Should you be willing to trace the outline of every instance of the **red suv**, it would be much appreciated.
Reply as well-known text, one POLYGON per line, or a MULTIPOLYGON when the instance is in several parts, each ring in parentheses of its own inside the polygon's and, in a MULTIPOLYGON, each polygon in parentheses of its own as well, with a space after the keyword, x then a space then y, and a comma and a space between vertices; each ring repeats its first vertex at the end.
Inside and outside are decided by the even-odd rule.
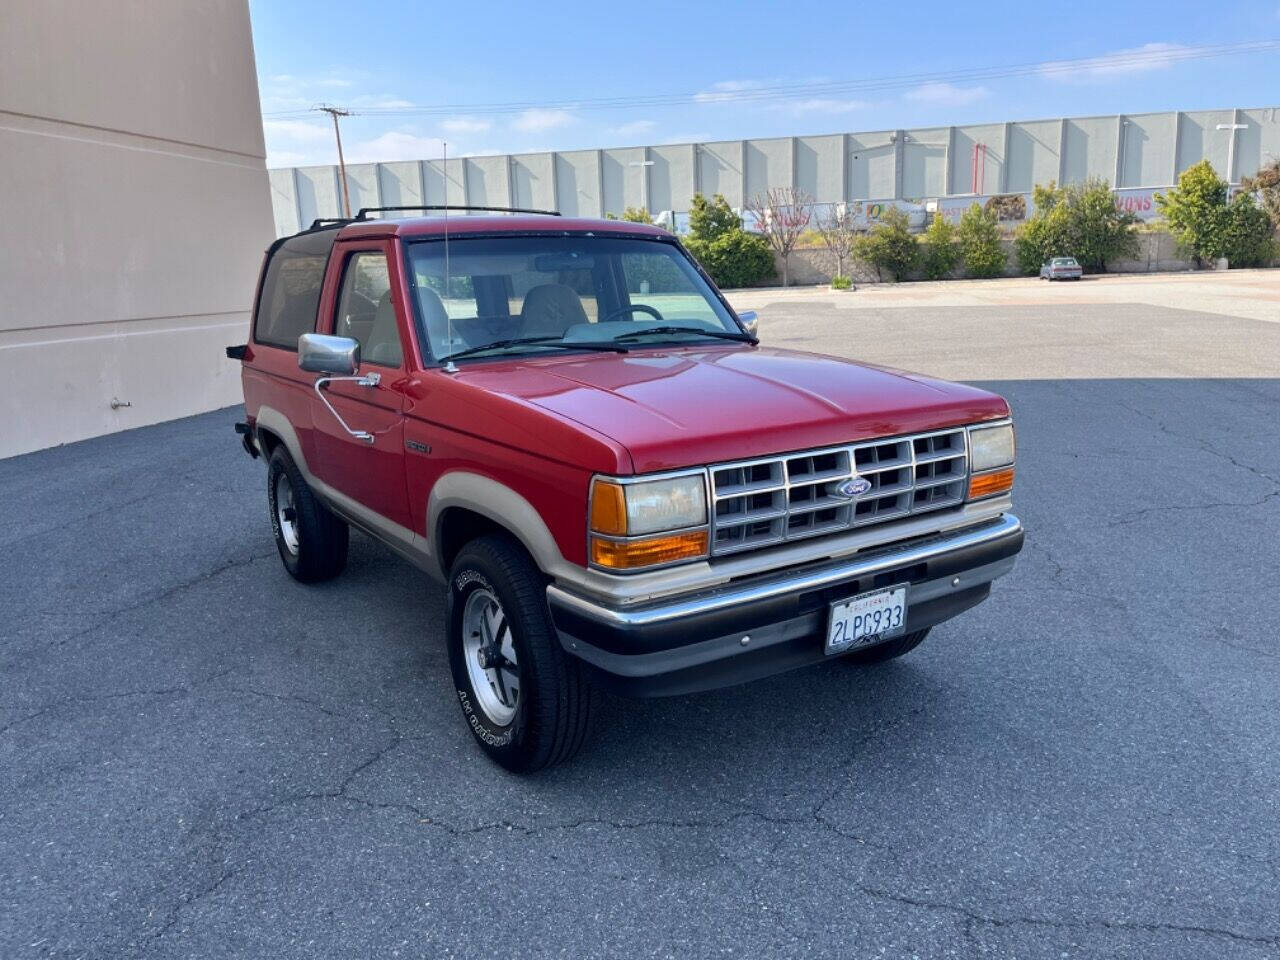
POLYGON ((522 212, 450 217, 329 220, 271 245, 262 267, 249 344, 227 350, 241 362, 247 421, 237 425, 247 451, 267 460, 270 516, 280 556, 290 575, 303 582, 327 581, 343 569, 353 525, 447 585, 445 634, 460 709, 483 750, 510 770, 530 771, 572 756, 587 735, 598 687, 644 696, 684 693, 737 683, 835 657, 873 664, 917 647, 932 626, 982 601, 1022 548, 1023 528, 1008 511, 1014 475, 1014 433, 1006 400, 979 389, 810 353, 759 346, 754 314, 737 314, 673 235, 651 226, 522 212))

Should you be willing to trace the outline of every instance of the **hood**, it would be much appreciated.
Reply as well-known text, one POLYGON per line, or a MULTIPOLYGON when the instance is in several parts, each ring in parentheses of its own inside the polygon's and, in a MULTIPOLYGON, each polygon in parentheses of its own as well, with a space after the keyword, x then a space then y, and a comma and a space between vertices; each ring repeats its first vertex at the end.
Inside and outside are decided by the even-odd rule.
POLYGON ((1002 398, 976 388, 817 354, 773 348, 701 345, 617 354, 562 355, 471 367, 457 376, 487 391, 498 393, 577 423, 626 447, 638 473, 725 461, 940 428, 1006 416, 1009 408, 1002 398))

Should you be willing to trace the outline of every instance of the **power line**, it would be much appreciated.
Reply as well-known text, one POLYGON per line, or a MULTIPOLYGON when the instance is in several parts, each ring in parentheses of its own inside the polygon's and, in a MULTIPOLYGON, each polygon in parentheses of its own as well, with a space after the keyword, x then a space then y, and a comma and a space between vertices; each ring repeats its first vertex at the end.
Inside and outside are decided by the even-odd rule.
MULTIPOLYGON (((472 104, 449 104, 362 109, 359 115, 386 117, 404 116, 493 115, 513 114, 532 109, 606 110, 686 105, 696 103, 756 103, 830 97, 839 94, 868 93, 923 85, 1000 79, 1031 75, 1060 76, 1088 72, 1121 72, 1167 63, 1280 50, 1280 38, 1232 43, 1181 47, 1163 47, 1099 56, 937 72, 909 74, 851 80, 751 86, 740 89, 564 100, 514 101, 472 104)), ((264 114, 264 120, 305 116, 308 111, 282 111, 264 114)))

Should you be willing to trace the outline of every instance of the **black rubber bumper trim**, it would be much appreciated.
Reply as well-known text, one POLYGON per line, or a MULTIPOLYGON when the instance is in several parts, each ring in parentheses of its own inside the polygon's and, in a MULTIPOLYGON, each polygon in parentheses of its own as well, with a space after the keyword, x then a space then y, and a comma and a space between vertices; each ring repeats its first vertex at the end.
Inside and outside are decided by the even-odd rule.
MULTIPOLYGON (((664 672, 641 675, 628 675, 623 664, 611 669, 583 660, 584 666, 595 682, 614 693, 627 697, 648 698, 690 694, 739 684, 825 661, 840 659, 825 655, 824 641, 826 608, 769 627, 794 636, 756 650, 747 650, 735 655, 687 667, 678 667, 664 672)), ((947 620, 980 603, 990 594, 991 583, 986 583, 912 606, 909 610, 906 632, 921 630, 947 620)), ((675 658, 672 651, 657 656, 675 658)))
POLYGON ((254 428, 251 424, 247 422, 236 422, 234 426, 235 432, 241 436, 242 444, 246 452, 251 458, 256 459, 260 457, 260 452, 257 446, 254 428))
POLYGON ((784 595, 650 625, 632 626, 602 623, 548 597, 555 626, 563 636, 580 640, 607 653, 623 655, 640 655, 675 649, 732 633, 744 633, 810 615, 825 615, 828 606, 836 600, 892 584, 919 583, 956 575, 1016 555, 1022 547, 1024 536, 1020 528, 1017 533, 971 547, 955 549, 928 561, 889 568, 873 575, 843 580, 820 589, 784 595))

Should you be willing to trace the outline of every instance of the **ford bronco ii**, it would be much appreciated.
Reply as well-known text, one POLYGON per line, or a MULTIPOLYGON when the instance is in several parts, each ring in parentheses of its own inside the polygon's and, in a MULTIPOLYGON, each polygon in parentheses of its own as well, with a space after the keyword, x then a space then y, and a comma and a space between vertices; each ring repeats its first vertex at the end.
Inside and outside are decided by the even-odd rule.
POLYGON ((444 635, 460 710, 481 749, 510 770, 529 771, 566 759, 582 746, 599 687, 639 696, 678 694, 733 684, 836 657, 866 664, 901 656, 922 642, 931 627, 981 602, 1021 549, 1023 528, 1009 510, 1016 455, 1007 401, 980 389, 821 355, 759 345, 754 315, 737 314, 674 236, 653 226, 524 212, 452 216, 369 217, 323 223, 272 244, 263 262, 248 344, 227 350, 241 362, 247 421, 236 425, 248 453, 265 458, 270 521, 283 565, 300 582, 324 581, 342 572, 353 525, 446 585, 444 635))

